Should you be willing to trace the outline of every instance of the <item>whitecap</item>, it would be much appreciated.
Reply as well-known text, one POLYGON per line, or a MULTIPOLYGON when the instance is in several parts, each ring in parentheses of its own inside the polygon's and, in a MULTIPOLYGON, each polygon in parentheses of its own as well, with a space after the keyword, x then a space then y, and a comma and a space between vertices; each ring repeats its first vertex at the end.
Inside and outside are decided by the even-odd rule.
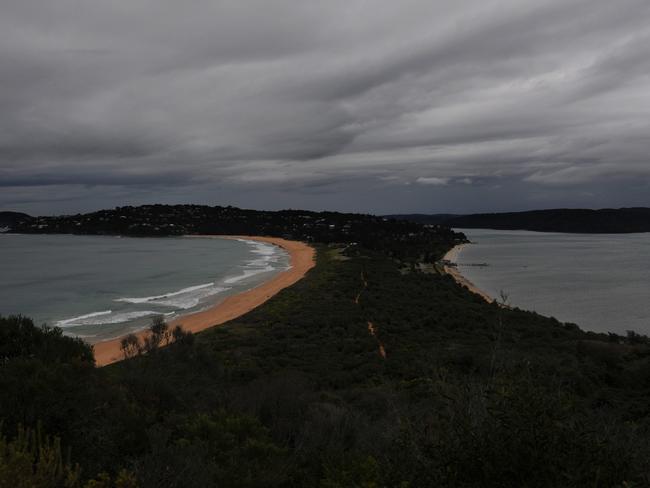
POLYGON ((124 298, 119 298, 114 301, 120 302, 133 303, 137 304, 140 303, 146 303, 188 293, 205 288, 209 287, 214 286, 214 282, 188 287, 174 292, 171 292, 160 295, 146 297, 124 298))
POLYGON ((250 252, 256 256, 240 267, 244 269, 242 274, 225 278, 222 283, 229 284, 233 284, 259 274, 274 271, 278 268, 272 265, 278 263, 282 256, 279 247, 267 243, 242 239, 238 239, 242 242, 244 242, 254 248, 250 252))
POLYGON ((104 325, 124 323, 135 319, 154 315, 158 315, 158 313, 154 311, 139 311, 119 313, 114 314, 110 311, 103 312, 99 312, 57 322, 57 326, 64 328, 68 328, 92 325, 104 325))
POLYGON ((73 324, 77 322, 82 321, 96 317, 110 314, 112 313, 111 310, 96 312, 68 319, 58 321, 55 325, 59 327, 64 327, 69 324, 73 324))
POLYGON ((240 275, 230 277, 223 280, 225 284, 232 284, 248 278, 262 273, 273 271, 276 269, 271 266, 267 266, 263 268, 245 269, 243 273, 240 275))
POLYGON ((138 304, 145 304, 182 309, 187 309, 192 308, 198 305, 202 299, 227 291, 227 287, 216 286, 213 282, 189 287, 177 291, 155 296, 143 297, 119 298, 114 301, 138 304))

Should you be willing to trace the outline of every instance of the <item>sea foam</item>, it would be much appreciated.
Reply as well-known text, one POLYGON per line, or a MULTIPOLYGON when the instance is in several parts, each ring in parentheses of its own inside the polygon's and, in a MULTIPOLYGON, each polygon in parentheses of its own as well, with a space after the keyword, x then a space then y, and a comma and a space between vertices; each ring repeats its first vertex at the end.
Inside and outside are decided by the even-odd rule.
POLYGON ((262 273, 269 272, 275 270, 275 268, 271 266, 267 266, 263 268, 246 269, 239 275, 234 276, 224 279, 224 283, 229 284, 233 284, 235 283, 256 275, 262 273))
POLYGON ((273 271, 277 269, 272 263, 277 263, 280 258, 280 254, 276 246, 266 243, 243 239, 237 239, 247 244, 254 248, 250 251, 260 257, 257 257, 250 260, 242 266, 243 270, 241 274, 225 278, 223 281, 226 284, 233 284, 259 274, 273 271))
POLYGON ((159 314, 154 311, 138 311, 119 313, 113 313, 111 310, 107 311, 97 312, 59 321, 55 325, 59 327, 66 328, 77 327, 91 325, 103 325, 123 323, 139 318, 159 314))
POLYGON ((217 286, 213 282, 184 288, 180 290, 159 295, 146 297, 131 297, 119 298, 114 301, 136 304, 144 304, 175 308, 178 309, 188 309, 197 306, 201 300, 210 296, 218 294, 229 289, 228 287, 217 286))

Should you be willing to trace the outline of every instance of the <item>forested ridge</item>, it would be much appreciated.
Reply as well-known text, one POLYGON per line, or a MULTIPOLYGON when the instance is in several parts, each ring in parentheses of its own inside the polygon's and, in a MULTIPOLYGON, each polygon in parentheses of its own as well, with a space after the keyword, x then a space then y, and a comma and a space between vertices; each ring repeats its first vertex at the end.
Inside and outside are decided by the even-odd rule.
POLYGON ((354 243, 369 249, 380 250, 399 258, 434 260, 444 247, 463 239, 462 234, 455 233, 446 226, 426 226, 404 220, 389 219, 372 215, 334 212, 315 212, 299 210, 264 211, 217 206, 193 205, 144 205, 135 207, 129 206, 83 214, 56 216, 14 218, 9 228, 12 232, 45 234, 57 233, 96 235, 155 236, 170 236, 200 234, 237 235, 241 234, 274 236, 309 242, 326 243, 338 242, 354 243))
POLYGON ((426 224, 444 225, 455 228, 480 228, 504 230, 523 230, 543 232, 582 233, 627 233, 650 232, 650 208, 639 207, 637 208, 600 209, 553 209, 500 213, 487 213, 464 215, 434 214, 430 215, 422 214, 394 215, 389 217, 397 219, 426 224))
POLYGON ((463 237, 441 229, 424 240, 417 230, 373 247, 343 242, 315 243, 318 265, 301 281, 277 294, 262 306, 228 323, 102 369, 94 367, 91 351, 83 342, 62 336, 58 329, 41 329, 23 317, 0 318, 0 416, 4 438, 0 439, 0 486, 11 485, 9 476, 34 477, 46 471, 48 479, 23 486, 150 487, 423 487, 637 487, 650 485, 649 407, 650 347, 646 338, 632 333, 628 337, 584 332, 576 326, 520 310, 486 303, 428 265, 463 237))

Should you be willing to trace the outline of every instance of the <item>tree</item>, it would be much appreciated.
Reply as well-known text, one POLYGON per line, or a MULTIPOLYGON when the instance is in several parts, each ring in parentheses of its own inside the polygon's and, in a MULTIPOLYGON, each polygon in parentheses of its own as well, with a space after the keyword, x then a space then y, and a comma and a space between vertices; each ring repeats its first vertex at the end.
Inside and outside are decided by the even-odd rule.
POLYGON ((61 329, 56 327, 36 327, 31 319, 21 316, 14 316, 4 317, 0 316, 0 360, 5 363, 18 358, 37 357, 45 361, 56 362, 74 362, 92 364, 94 359, 91 347, 80 339, 63 336, 61 329))
POLYGON ((120 348, 126 360, 140 354, 142 351, 142 347, 138 338, 135 334, 131 333, 121 339, 120 348))
POLYGON ((194 340, 194 336, 192 332, 184 330, 181 325, 176 325, 172 331, 173 342, 180 344, 189 345, 193 344, 194 340))
POLYGON ((168 325, 162 316, 159 315, 153 318, 152 323, 150 327, 150 331, 155 340, 156 344, 159 345, 163 341, 165 341, 165 345, 168 345, 170 340, 171 336, 168 325))

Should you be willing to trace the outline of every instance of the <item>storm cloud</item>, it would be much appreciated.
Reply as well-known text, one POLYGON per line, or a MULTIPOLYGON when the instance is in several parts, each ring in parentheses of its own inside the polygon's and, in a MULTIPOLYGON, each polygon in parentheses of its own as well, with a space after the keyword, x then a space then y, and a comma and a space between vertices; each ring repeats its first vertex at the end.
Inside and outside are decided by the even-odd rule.
POLYGON ((114 0, 109 2, 3 0, 0 11, 0 207, 40 213, 73 212, 115 205, 151 202, 191 202, 265 208, 303 208, 382 212, 460 212, 577 206, 588 207, 650 205, 650 3, 646 0, 531 0, 381 1, 353 0, 321 2, 114 0))

